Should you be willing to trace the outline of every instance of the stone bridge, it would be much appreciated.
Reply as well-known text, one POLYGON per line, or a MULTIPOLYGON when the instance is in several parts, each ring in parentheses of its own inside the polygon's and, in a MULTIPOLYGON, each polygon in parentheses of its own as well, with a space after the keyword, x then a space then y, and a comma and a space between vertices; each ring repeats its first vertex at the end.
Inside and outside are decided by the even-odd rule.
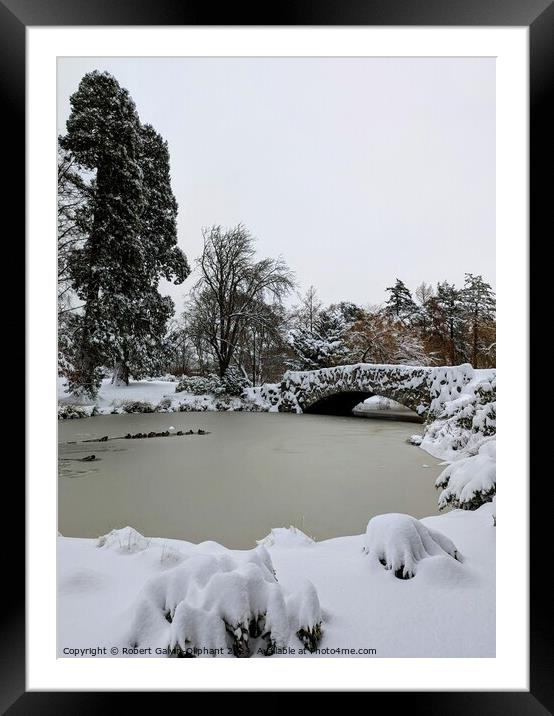
POLYGON ((300 412, 341 415, 348 415, 357 404, 368 398, 376 395, 392 399, 411 409, 424 419, 437 415, 446 401, 454 399, 474 376, 474 371, 470 364, 444 367, 429 367, 394 365, 377 365, 364 363, 309 371, 288 371, 281 382, 278 409, 282 412, 300 412))

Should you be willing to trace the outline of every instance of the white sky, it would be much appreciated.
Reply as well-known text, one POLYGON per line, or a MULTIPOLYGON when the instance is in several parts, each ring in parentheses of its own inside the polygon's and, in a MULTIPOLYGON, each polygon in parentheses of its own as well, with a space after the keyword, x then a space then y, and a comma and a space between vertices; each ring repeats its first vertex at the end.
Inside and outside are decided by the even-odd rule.
MULTIPOLYGON (((461 286, 465 272, 481 274, 495 287, 495 63, 489 58, 62 58, 58 59, 58 130, 63 134, 70 109, 69 98, 85 73, 94 69, 110 71, 134 98, 142 122, 149 122, 169 143, 173 189, 179 204, 178 237, 191 265, 202 249, 201 227, 216 224, 230 226, 242 221, 256 237, 260 256, 283 256, 294 271, 302 292, 312 283, 325 303, 348 299, 360 304, 383 302, 385 288, 400 277, 412 290, 423 280, 432 283, 446 279, 461 286)), ((163 286, 181 308, 183 295, 194 282, 194 274, 181 286, 163 286)))

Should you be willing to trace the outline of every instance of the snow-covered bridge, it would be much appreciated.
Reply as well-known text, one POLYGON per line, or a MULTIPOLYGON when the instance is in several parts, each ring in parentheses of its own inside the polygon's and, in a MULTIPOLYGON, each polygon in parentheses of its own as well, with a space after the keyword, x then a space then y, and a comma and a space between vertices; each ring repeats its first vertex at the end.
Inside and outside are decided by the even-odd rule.
POLYGON ((468 364, 449 367, 430 367, 395 365, 377 365, 364 363, 309 371, 287 371, 280 386, 279 410, 283 412, 307 412, 346 415, 360 402, 375 395, 392 399, 413 410, 424 419, 439 412, 445 401, 454 399, 474 376, 473 368, 468 364))

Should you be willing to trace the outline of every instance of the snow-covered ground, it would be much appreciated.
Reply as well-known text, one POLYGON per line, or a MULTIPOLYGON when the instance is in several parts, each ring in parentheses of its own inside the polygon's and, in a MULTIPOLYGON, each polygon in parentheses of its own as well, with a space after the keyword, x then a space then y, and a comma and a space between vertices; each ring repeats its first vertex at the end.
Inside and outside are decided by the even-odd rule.
MULTIPOLYGON (((231 551, 211 541, 197 545, 175 540, 145 539, 133 531, 120 530, 99 547, 96 540, 58 537, 58 554, 58 650, 61 657, 80 653, 63 651, 94 646, 117 647, 121 656, 133 644, 144 652, 136 656, 162 656, 181 628, 192 648, 216 648, 229 643, 223 620, 239 621, 241 611, 256 610, 258 602, 271 615, 278 656, 477 657, 495 657, 495 533, 492 502, 475 511, 455 511, 420 521, 421 527, 437 531, 456 546, 458 560, 439 548, 420 554, 415 577, 400 580, 371 553, 365 554, 366 534, 315 543, 297 530, 275 530, 252 551, 231 551), (304 650, 296 631, 308 621, 321 621, 322 637, 314 654, 304 650), (251 586, 245 602, 245 562, 261 561, 275 569, 276 583, 252 570, 251 586), (199 574, 198 583, 185 586, 186 571, 199 574), (164 617, 166 608, 174 610, 172 624, 164 617), (274 591, 273 600, 264 593, 268 583, 274 591), (187 622, 176 618, 188 606, 187 622), (210 556, 227 562, 222 566, 210 562, 210 556)), ((204 655, 228 656, 226 645, 222 651, 204 655)), ((253 643, 253 657, 258 655, 259 644, 253 643)))
MULTIPOLYGON (((210 541, 198 545, 178 540, 144 537, 128 527, 97 540, 58 537, 58 650, 60 656, 87 655, 78 649, 118 647, 118 655, 141 656, 167 656, 167 649, 206 649, 208 655, 254 655, 269 652, 276 656, 489 657, 495 656, 495 537, 496 533, 495 378, 493 371, 476 371, 473 378, 455 398, 445 401, 442 413, 427 428, 420 447, 448 462, 438 481, 440 506, 464 507, 418 521, 406 515, 383 515, 370 520, 366 534, 336 538, 317 543, 295 528, 277 528, 250 550, 235 551, 210 541), (312 654, 304 648, 307 644, 320 650, 312 654)), ((163 381, 144 381, 117 388, 105 381, 96 404, 99 412, 119 411, 126 399, 159 405, 166 398, 172 407, 185 399, 190 406, 202 400, 217 410, 216 397, 175 394, 174 384, 163 381)), ((72 402, 61 387, 60 404, 72 402)), ((252 401, 264 399, 253 392, 252 401)))

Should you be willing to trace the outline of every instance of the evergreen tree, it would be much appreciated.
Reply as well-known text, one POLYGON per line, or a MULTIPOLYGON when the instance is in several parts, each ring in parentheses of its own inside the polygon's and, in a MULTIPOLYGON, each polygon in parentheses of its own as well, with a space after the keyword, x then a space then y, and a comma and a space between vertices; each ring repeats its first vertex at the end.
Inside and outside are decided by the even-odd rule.
POLYGON ((449 364, 454 365, 466 359, 467 351, 465 336, 463 299, 461 291, 453 285, 445 281, 437 285, 436 299, 432 306, 438 308, 433 327, 446 349, 449 364))
POLYGON ((294 354, 294 358, 289 361, 289 366, 295 370, 311 370, 333 366, 348 362, 349 351, 345 343, 345 339, 348 325, 341 312, 335 306, 321 311, 315 320, 313 331, 310 331, 301 325, 291 330, 288 339, 288 343, 294 354))
POLYGON ((466 273, 464 286, 461 293, 463 303, 464 317, 466 321, 471 352, 471 364, 477 369, 481 352, 483 348, 482 339, 486 329, 491 327, 495 319, 495 295, 490 285, 479 275, 475 276, 470 273, 466 273))
POLYGON ((385 289, 390 295, 386 302, 387 312, 399 319, 405 321, 410 319, 417 311, 417 306, 409 290, 402 280, 397 279, 394 286, 385 289))
POLYGON ((84 238, 82 226, 82 214, 86 201, 88 187, 81 174, 80 168, 70 154, 61 148, 58 140, 58 187, 57 255, 58 261, 58 320, 62 320, 64 314, 72 309, 72 294, 69 268, 70 258, 73 252, 82 242, 84 238))
POLYGON ((161 276, 178 283, 184 280, 189 271, 185 257, 176 245, 176 223, 177 205, 171 190, 167 145, 150 126, 141 126, 135 106, 128 92, 109 74, 95 71, 85 75, 71 99, 71 113, 61 145, 85 170, 94 174, 86 209, 79 218, 87 239, 72 253, 69 269, 73 288, 84 303, 84 310, 74 331, 74 339, 67 374, 72 392, 96 393, 101 379, 100 366, 110 363, 117 366, 117 376, 127 382, 131 373, 138 376, 148 369, 162 350, 167 321, 174 311, 172 301, 159 295, 157 286, 161 276))

